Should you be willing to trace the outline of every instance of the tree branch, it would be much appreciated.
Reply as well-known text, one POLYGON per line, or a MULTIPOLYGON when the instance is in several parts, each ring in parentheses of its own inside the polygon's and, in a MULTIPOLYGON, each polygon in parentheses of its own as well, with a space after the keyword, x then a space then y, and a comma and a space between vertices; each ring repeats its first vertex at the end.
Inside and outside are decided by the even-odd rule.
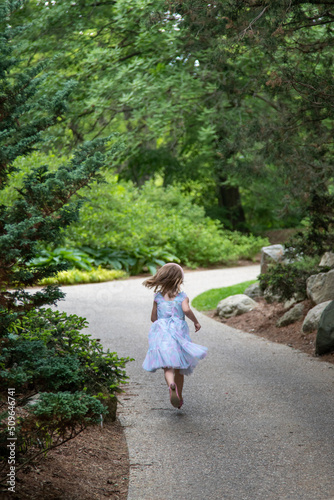
POLYGON ((264 97, 260 95, 255 92, 253 93, 253 97, 260 99, 266 103, 277 111, 279 112, 280 111, 279 107, 272 102, 267 99, 264 97))
POLYGON ((252 20, 248 26, 248 27, 243 30, 240 36, 242 37, 240 38, 244 38, 248 30, 252 29, 252 25, 259 19, 261 18, 264 13, 265 13, 268 8, 268 6, 266 6, 255 19, 252 20))

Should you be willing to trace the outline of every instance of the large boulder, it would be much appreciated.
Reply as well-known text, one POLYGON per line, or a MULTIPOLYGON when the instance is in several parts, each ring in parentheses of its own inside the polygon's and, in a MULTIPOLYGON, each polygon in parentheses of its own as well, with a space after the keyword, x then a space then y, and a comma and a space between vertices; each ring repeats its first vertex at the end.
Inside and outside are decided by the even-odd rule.
POLYGON ((217 306, 217 313, 220 317, 227 318, 243 314, 250 311, 256 307, 257 307, 257 303, 252 299, 246 295, 242 294, 236 294, 238 295, 231 296, 219 302, 217 306))
POLYGON ((319 262, 319 267, 330 267, 330 268, 334 267, 334 253, 332 252, 326 252, 322 257, 320 263, 319 262))
POLYGON ((261 250, 261 274, 263 274, 267 272, 269 263, 270 264, 275 263, 283 261, 284 257, 284 249, 283 245, 278 244, 276 245, 272 245, 267 247, 263 247, 261 250))
POLYGON ((315 304, 319 304, 326 301, 334 299, 334 269, 326 273, 321 273, 314 275, 310 276, 307 281, 307 295, 315 304))
POLYGON ((279 327, 287 326, 288 325, 294 323, 302 318, 304 314, 304 309, 305 307, 303 303, 298 303, 300 304, 296 304, 293 308, 289 310, 277 321, 276 326, 279 327))
POLYGON ((308 312, 304 320, 302 327, 302 332, 305 333, 309 333, 317 329, 318 329, 320 318, 324 310, 331 301, 327 301, 317 305, 308 311, 308 312))
POLYGON ((334 351, 334 301, 331 301, 324 310, 322 314, 320 319, 319 326, 316 338, 315 351, 316 355, 322 355, 332 351, 334 351))
POLYGON ((263 294, 260 288, 260 287, 259 283, 254 283, 247 287, 247 288, 244 292, 244 294, 253 299, 255 299, 261 297, 263 294))

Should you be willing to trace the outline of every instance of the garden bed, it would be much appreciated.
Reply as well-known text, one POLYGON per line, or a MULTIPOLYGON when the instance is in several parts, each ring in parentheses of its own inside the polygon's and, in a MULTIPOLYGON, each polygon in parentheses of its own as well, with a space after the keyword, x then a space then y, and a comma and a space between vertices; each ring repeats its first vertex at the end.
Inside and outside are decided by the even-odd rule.
MULTIPOLYGON (((306 334, 301 331, 303 320, 287 326, 279 328, 276 325, 277 320, 284 314, 283 304, 279 303, 268 304, 263 298, 258 300, 258 307, 245 314, 227 319, 222 319, 216 314, 216 310, 207 311, 203 311, 203 313, 216 320, 234 328, 265 338, 273 342, 284 344, 301 351, 311 356, 314 356, 315 348, 316 331, 306 334)), ((317 358, 318 360, 334 363, 334 352, 317 358)), ((305 301, 305 314, 313 306, 310 301, 305 301)))
POLYGON ((78 436, 60 447, 50 451, 45 458, 43 457, 34 465, 29 465, 19 472, 16 479, 16 492, 10 496, 15 500, 91 500, 95 499, 126 500, 127 496, 129 479, 129 466, 128 451, 123 429, 118 421, 112 423, 104 424, 103 429, 98 426, 89 427, 78 436))

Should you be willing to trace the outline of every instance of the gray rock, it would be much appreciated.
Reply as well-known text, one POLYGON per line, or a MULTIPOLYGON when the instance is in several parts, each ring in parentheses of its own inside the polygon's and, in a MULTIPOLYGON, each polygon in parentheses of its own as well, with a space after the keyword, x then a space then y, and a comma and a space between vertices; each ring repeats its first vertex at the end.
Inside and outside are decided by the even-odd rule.
POLYGON ((320 318, 324 310, 331 301, 327 301, 317 305, 310 310, 309 311, 306 316, 303 323, 302 328, 302 332, 305 333, 309 333, 317 329, 318 329, 320 318))
POLYGON ((326 252, 322 257, 322 258, 319 264, 319 267, 334 267, 334 253, 332 252, 326 252))
POLYGON ((292 309, 288 310, 283 316, 283 317, 278 320, 276 324, 277 327, 282 327, 294 323, 303 317, 304 313, 304 303, 300 303, 295 305, 292 309))
POLYGON ((268 287, 264 292, 264 297, 267 303, 279 302, 281 298, 279 295, 275 295, 270 287, 268 287))
POLYGON ((40 394, 38 393, 34 395, 29 398, 27 403, 26 406, 33 406, 38 403, 38 402, 40 398, 40 394))
POLYGON ((263 247, 261 250, 261 274, 263 274, 267 272, 269 264, 282 261, 284 257, 284 249, 283 245, 277 244, 279 245, 272 245, 267 247, 263 247))
POLYGON ((255 283, 246 288, 245 292, 244 290, 244 294, 253 299, 255 299, 261 297, 263 294, 260 288, 260 287, 259 283, 255 283))
POLYGON ((217 314, 221 317, 227 318, 243 314, 250 311, 256 307, 257 307, 257 303, 252 299, 246 295, 242 294, 238 294, 233 296, 228 297, 219 302, 217 306, 217 314))
POLYGON ((284 310, 288 310, 289 309, 294 305, 298 302, 297 301, 295 297, 293 297, 290 299, 285 301, 284 304, 284 310))
POLYGON ((316 355, 321 355, 325 354, 334 350, 334 301, 331 301, 324 310, 322 314, 320 319, 319 326, 316 338, 315 351, 316 355))
POLYGON ((291 299, 285 301, 284 304, 284 310, 288 310, 289 309, 295 304, 302 301, 306 298, 306 294, 303 294, 299 292, 296 292, 291 299))
POLYGON ((320 274, 310 276, 307 281, 307 295, 315 304, 319 304, 326 301, 334 299, 334 269, 326 273, 318 273, 320 274))

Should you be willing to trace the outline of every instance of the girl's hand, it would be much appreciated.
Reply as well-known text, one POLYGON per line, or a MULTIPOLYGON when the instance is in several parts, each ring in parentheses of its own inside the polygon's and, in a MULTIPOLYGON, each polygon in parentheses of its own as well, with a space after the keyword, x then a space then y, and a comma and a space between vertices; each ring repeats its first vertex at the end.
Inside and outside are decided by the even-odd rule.
POLYGON ((201 325, 197 322, 196 324, 195 322, 195 332, 199 331, 201 329, 201 325))

